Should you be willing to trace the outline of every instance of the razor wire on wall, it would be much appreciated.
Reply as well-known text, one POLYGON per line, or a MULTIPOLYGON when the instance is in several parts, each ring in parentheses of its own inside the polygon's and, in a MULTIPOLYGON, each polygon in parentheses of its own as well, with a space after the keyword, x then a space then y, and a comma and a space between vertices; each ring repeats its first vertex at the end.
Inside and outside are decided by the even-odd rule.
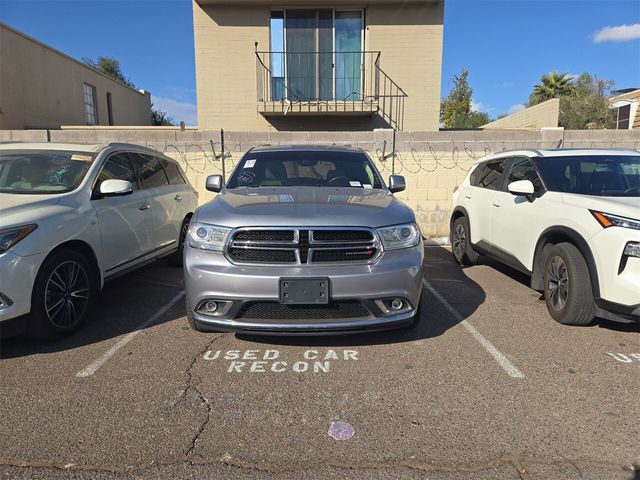
MULTIPOLYGON (((351 146, 362 148, 373 158, 379 170, 384 174, 409 174, 432 173, 440 169, 466 172, 477 159, 492 153, 514 149, 533 149, 558 147, 569 148, 627 148, 640 149, 640 141, 610 142, 580 140, 551 144, 541 141, 506 140, 494 141, 438 141, 390 141, 374 142, 368 141, 350 142, 351 146)), ((187 174, 205 175, 216 174, 230 174, 239 160, 250 148, 260 146, 260 142, 244 141, 225 142, 222 130, 219 137, 200 142, 146 142, 147 146, 163 152, 179 161, 187 174)), ((349 142, 316 142, 305 143, 336 145, 344 144, 349 142)), ((270 142, 271 147, 279 144, 270 142)))

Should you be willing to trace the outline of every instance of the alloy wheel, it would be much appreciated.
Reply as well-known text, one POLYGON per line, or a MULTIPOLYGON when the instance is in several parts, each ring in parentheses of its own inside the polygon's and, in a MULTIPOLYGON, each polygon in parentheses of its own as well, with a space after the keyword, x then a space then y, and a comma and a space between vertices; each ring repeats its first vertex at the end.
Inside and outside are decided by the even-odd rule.
POLYGON ((462 259, 465 252, 466 246, 466 233, 463 225, 460 223, 454 228, 453 242, 453 246, 454 254, 457 259, 462 259))
POLYGON ((60 328, 69 328, 74 326, 82 317, 88 305, 90 284, 87 273, 81 265, 74 261, 65 261, 57 266, 50 275, 45 286, 45 308, 47 317, 52 324, 60 328))
POLYGON ((555 256, 549 264, 547 272, 548 282, 548 290, 552 307, 556 310, 561 311, 566 305, 568 297, 568 288, 569 280, 568 271, 565 263, 560 256, 555 256))

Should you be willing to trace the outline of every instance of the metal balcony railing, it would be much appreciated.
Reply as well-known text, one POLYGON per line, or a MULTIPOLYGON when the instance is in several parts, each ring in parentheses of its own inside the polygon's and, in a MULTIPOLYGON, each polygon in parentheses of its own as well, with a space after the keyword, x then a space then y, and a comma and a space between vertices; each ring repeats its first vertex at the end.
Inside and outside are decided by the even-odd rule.
POLYGON ((265 115, 285 114, 320 114, 331 113, 380 115, 391 127, 402 131, 404 112, 404 102, 407 95, 380 67, 380 52, 370 51, 290 52, 256 51, 257 81, 257 98, 259 111, 265 115))

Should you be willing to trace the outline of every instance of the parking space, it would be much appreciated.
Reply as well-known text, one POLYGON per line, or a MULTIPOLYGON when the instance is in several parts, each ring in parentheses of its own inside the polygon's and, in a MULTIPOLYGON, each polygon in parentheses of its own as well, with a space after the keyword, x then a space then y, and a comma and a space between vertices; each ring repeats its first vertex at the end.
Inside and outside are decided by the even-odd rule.
POLYGON ((427 247, 421 323, 416 329, 353 336, 279 338, 193 332, 184 317, 182 271, 160 262, 107 284, 84 330, 69 339, 44 345, 13 338, 2 341, 0 355, 1 396, 0 474, 10 478, 122 478, 133 473, 137 478, 262 478, 277 472, 285 478, 512 478, 516 479, 561 478, 633 479, 635 463, 640 463, 640 403, 638 399, 640 372, 640 339, 637 326, 603 321, 589 328, 566 327, 552 321, 539 294, 527 288, 527 278, 491 262, 463 270, 451 261, 451 252, 439 247, 427 247))

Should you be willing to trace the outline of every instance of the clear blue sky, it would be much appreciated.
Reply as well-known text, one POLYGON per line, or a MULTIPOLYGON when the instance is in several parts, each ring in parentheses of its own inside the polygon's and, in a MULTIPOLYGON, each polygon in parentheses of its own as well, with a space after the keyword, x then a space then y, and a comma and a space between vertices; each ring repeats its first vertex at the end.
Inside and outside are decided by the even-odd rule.
MULTIPOLYGON (((464 67, 469 70, 474 102, 477 108, 495 117, 526 102, 528 95, 541 74, 554 70, 577 74, 587 70, 601 78, 614 80, 618 88, 640 87, 640 0, 446 0, 442 93, 446 95, 451 85, 451 77, 464 67)), ((124 71, 138 87, 151 91, 154 103, 174 116, 176 120, 184 119, 188 124, 195 124, 195 77, 191 0, 80 0, 72 1, 0 0, 0 20, 78 59, 85 57, 112 56, 120 60, 124 71)))

